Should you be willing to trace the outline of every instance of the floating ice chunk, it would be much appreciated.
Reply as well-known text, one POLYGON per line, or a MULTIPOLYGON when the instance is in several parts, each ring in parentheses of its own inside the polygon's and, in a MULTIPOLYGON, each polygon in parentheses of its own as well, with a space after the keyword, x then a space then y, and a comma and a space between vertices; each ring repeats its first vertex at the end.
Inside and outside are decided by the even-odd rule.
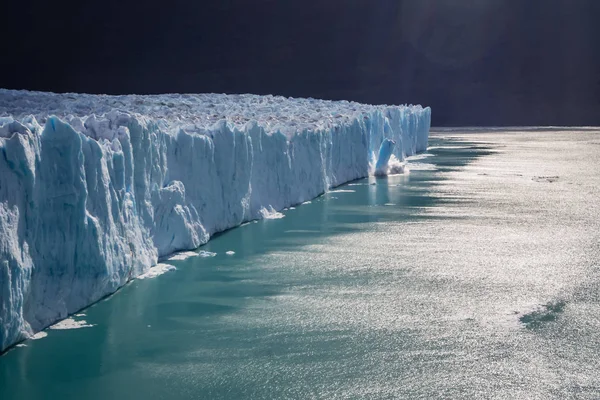
POLYGON ((84 313, 79 313, 74 315, 77 317, 83 317, 87 315, 84 313))
POLYGON ((309 200, 310 201, 306 201, 300 204, 304 205, 309 204, 310 204, 313 202, 309 200))
POLYGON ((171 256, 167 258, 167 260, 172 261, 177 261, 184 260, 191 257, 195 257, 198 256, 198 253, 191 251, 185 251, 187 252, 182 252, 174 254, 171 256))
POLYGON ((213 257, 217 255, 217 253, 213 252, 205 251, 203 250, 198 253, 199 258, 200 257, 213 257))
POLYGON ((273 207, 269 206, 268 208, 263 207, 262 209, 261 207, 260 213, 263 219, 280 219, 285 217, 285 215, 281 213, 276 211, 273 207))
POLYGON ((347 189, 341 189, 337 190, 333 190, 328 192, 329 193, 353 193, 357 192, 355 190, 347 189))
POLYGON ((224 254, 230 255, 234 255, 235 253, 236 252, 229 250, 231 251, 228 251, 224 254))
POLYGON ((176 268, 176 267, 168 264, 160 263, 155 266, 151 268, 145 273, 141 275, 138 276, 137 279, 149 279, 154 278, 163 274, 169 271, 177 269, 176 268))
POLYGON ((48 333, 44 331, 40 331, 33 335, 30 339, 34 340, 38 340, 44 338, 48 336, 48 333))
POLYGON ((15 346, 17 347, 27 347, 27 345, 23 343, 20 343, 15 346))
POLYGON ((89 324, 83 320, 78 321, 71 318, 67 318, 55 324, 50 326, 49 329, 58 330, 78 329, 82 328, 86 328, 96 326, 93 324, 89 324))

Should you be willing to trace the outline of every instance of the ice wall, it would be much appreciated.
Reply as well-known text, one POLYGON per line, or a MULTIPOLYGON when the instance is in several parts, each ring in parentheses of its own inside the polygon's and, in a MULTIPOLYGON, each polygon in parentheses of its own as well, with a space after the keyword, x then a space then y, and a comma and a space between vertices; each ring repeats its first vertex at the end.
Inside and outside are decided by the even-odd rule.
POLYGON ((193 249, 208 241, 212 234, 261 217, 264 208, 277 210, 309 200, 332 187, 366 176, 384 138, 395 140, 394 153, 399 160, 427 148, 431 109, 418 106, 371 106, 356 103, 246 95, 99 96, 0 90, 0 351, 114 291, 158 262, 158 258, 179 250, 193 249))

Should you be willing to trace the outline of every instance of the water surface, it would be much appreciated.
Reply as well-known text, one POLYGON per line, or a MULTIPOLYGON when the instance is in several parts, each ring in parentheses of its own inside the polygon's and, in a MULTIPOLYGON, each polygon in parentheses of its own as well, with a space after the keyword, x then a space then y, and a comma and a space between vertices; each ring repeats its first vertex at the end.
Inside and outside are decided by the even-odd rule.
POLYGON ((134 281, 111 297, 87 309, 80 318, 96 326, 73 330, 49 330, 47 337, 15 348, 0 358, 0 399, 122 399, 419 398, 600 398, 600 182, 600 133, 596 131, 512 131, 439 132, 431 137, 429 154, 411 161, 411 174, 353 182, 306 204, 284 212, 285 218, 251 223, 216 236, 203 250, 216 252, 218 256, 170 262, 178 268, 154 279, 134 281))

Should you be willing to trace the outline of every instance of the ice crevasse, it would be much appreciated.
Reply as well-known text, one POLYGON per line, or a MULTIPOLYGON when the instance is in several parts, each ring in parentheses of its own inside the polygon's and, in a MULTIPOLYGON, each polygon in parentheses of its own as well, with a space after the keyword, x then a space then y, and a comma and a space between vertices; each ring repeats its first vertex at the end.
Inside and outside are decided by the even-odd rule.
POLYGON ((400 160, 427 148, 431 110, 420 106, 373 106, 353 102, 287 98, 274 96, 202 94, 195 95, 111 96, 0 90, 0 346, 2 350, 111 293, 156 264, 159 258, 176 251, 194 249, 207 242, 212 234, 263 216, 265 210, 279 210, 314 198, 330 188, 368 175, 384 139, 394 140, 393 155, 400 160))

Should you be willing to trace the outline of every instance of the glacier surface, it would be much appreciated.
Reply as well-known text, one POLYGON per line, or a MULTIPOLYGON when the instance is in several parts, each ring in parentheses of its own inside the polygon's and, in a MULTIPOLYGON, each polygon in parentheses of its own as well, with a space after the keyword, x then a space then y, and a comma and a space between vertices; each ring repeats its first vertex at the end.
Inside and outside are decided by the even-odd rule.
POLYGON ((394 141, 393 154, 399 161, 427 148, 431 110, 420 106, 374 106, 351 102, 250 95, 184 94, 141 96, 117 96, 43 93, 0 89, 0 351, 117 290, 131 279, 148 273, 160 258, 178 251, 195 249, 208 241, 212 234, 255 219, 276 217, 283 208, 304 203, 333 187, 368 175, 377 161, 377 152, 385 139, 394 141))

